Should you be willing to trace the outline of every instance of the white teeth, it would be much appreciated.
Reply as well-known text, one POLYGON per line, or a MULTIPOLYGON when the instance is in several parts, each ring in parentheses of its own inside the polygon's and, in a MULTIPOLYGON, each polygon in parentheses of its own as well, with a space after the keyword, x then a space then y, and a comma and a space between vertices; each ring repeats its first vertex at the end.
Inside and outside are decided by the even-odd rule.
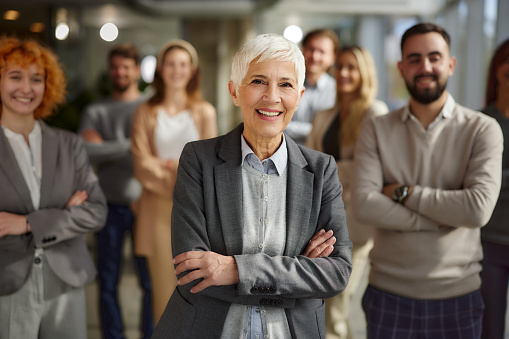
POLYGON ((27 103, 31 102, 31 99, 27 98, 23 98, 17 97, 16 100, 22 102, 27 103))
POLYGON ((271 112, 259 110, 257 110, 257 112, 265 116, 272 117, 278 116, 281 112, 275 111, 277 112, 271 112))

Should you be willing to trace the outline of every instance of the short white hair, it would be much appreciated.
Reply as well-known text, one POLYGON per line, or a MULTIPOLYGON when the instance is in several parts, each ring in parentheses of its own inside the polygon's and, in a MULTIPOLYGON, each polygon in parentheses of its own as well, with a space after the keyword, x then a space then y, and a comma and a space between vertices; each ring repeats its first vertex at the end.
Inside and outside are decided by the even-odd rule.
POLYGON ((230 81, 232 81, 236 91, 238 90, 247 73, 250 63, 257 58, 256 62, 273 61, 287 61, 295 64, 295 70, 299 91, 303 88, 305 75, 305 63, 303 55, 299 47, 291 41, 280 35, 274 34, 262 34, 244 44, 237 52, 233 58, 230 81))

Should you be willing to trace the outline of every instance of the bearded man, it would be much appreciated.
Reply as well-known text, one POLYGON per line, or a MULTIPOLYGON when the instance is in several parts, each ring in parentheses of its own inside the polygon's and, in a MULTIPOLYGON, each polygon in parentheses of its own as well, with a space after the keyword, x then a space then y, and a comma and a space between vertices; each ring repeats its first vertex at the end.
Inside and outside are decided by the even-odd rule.
POLYGON ((497 200, 501 183, 503 136, 497 122, 492 118, 457 104, 446 88, 448 78, 453 75, 457 59, 450 55, 450 36, 441 26, 428 23, 420 23, 408 29, 401 39, 402 60, 397 65, 411 95, 407 105, 386 115, 372 118, 364 122, 356 145, 352 197, 352 207, 357 218, 375 227, 374 246, 370 254, 371 267, 368 286, 362 301, 367 320, 368 338, 480 338, 483 308, 483 302, 480 294, 482 249, 480 241, 480 228, 488 222, 497 200))

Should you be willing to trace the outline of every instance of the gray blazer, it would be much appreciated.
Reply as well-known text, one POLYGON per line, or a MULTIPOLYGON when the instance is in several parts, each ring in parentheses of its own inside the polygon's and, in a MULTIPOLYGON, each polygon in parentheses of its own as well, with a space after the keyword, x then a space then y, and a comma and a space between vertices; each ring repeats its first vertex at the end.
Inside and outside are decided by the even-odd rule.
POLYGON ((93 279, 96 273, 95 268, 84 239, 84 233, 99 230, 104 226, 107 214, 106 201, 90 166, 81 138, 70 132, 49 127, 40 120, 42 132, 42 173, 40 206, 38 210, 34 210, 29 191, 12 150, 1 127, 0 132, 0 211, 26 215, 32 229, 31 233, 15 236, 11 235, 0 238, 0 295, 8 295, 18 290, 28 278, 34 258, 35 247, 42 247, 47 261, 54 273, 65 282, 73 286, 82 286, 93 279), (65 208, 67 201, 78 190, 86 190, 89 198, 80 206, 65 208))
POLYGON ((341 197, 342 188, 337 175, 337 168, 333 157, 299 146, 287 136, 288 160, 287 208, 287 238, 284 256, 271 257, 264 254, 242 254, 242 179, 241 138, 243 123, 225 136, 187 144, 180 159, 177 181, 174 193, 172 220, 172 242, 173 256, 192 250, 212 251, 225 255, 233 255, 237 262, 240 281, 237 285, 210 287, 197 294, 190 293, 190 289, 195 283, 177 287, 171 298, 165 311, 154 332, 153 338, 220 338, 230 303, 284 307, 293 338, 325 338, 324 303, 322 299, 334 296, 346 288, 351 270, 351 246, 346 225, 345 213, 341 197), (328 258, 310 259, 300 255, 313 235, 322 228, 332 229, 337 240, 333 253, 328 258))

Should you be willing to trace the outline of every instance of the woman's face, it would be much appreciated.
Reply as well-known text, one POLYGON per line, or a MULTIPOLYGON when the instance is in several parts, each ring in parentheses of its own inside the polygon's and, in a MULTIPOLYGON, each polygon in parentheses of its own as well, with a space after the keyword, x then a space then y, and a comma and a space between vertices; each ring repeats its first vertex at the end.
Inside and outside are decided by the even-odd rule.
POLYGON ((297 108, 304 89, 299 90, 294 64, 290 62, 270 60, 256 63, 256 60, 250 63, 248 70, 237 92, 236 93, 232 82, 229 83, 229 88, 234 104, 241 108, 244 124, 244 137, 251 142, 258 140, 268 140, 280 137, 282 132, 287 126, 297 108))
POLYGON ((506 92, 509 91, 509 54, 504 60, 498 67, 496 73, 496 77, 498 85, 498 90, 506 92))
POLYGON ((163 62, 160 71, 164 83, 167 88, 178 89, 185 89, 194 74, 191 65, 191 58, 188 52, 179 48, 173 48, 165 54, 163 62))
POLYGON ((338 93, 349 94, 355 93, 360 89, 361 83, 361 76, 358 63, 356 58, 354 54, 349 51, 341 53, 338 57, 336 65, 336 71, 335 75, 338 93))
POLYGON ((0 94, 2 106, 2 116, 15 114, 22 115, 33 115, 34 111, 38 108, 42 101, 45 89, 45 74, 40 72, 38 68, 35 64, 30 64, 28 69, 12 63, 7 63, 5 68, 0 75, 0 94))

